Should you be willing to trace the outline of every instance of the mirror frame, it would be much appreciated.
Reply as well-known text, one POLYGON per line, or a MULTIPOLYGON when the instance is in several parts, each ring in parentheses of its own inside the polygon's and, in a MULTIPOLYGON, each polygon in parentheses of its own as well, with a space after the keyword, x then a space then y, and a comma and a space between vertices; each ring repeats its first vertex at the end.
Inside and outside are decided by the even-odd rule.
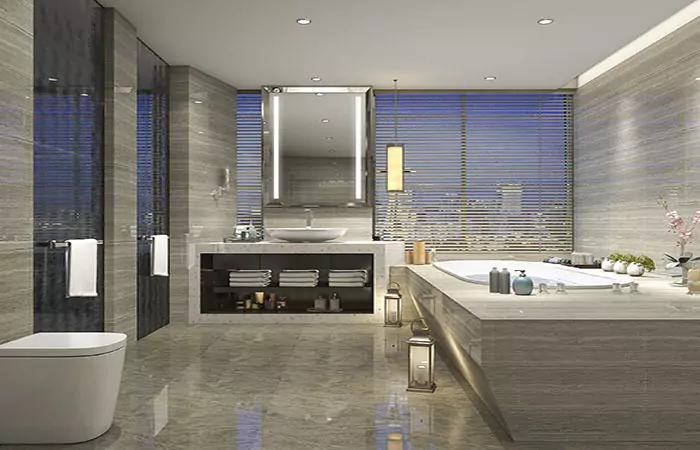
POLYGON ((373 88, 368 86, 262 86, 262 181, 263 207, 338 207, 373 206, 374 202, 375 182, 375 141, 375 101, 373 88), (313 94, 319 92, 329 94, 356 93, 365 95, 365 102, 364 173, 363 200, 334 205, 322 204, 309 204, 301 205, 284 203, 284 198, 273 199, 275 166, 279 171, 279 161, 275 165, 273 124, 272 99, 275 94, 301 94, 306 93, 313 94))

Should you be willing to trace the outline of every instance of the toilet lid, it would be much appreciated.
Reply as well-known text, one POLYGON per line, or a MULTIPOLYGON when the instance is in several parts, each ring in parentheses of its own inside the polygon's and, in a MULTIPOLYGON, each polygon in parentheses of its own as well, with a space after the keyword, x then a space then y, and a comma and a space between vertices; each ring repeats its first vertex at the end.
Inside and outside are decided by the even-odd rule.
POLYGON ((0 345, 0 357, 67 357, 96 356, 117 350, 125 346, 127 335, 120 333, 80 333, 37 333, 0 345))

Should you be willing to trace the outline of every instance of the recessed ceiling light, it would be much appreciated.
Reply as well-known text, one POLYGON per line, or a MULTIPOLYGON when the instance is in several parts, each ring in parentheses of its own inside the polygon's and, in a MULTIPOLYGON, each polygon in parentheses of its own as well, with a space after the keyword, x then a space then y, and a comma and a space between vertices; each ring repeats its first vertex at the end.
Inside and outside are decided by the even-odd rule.
POLYGON ((554 20, 550 18, 543 18, 539 20, 538 21, 537 23, 541 25, 549 25, 555 22, 554 21, 554 20))
POLYGON ((87 93, 81 93, 80 96, 84 97, 88 97, 90 95, 87 93))
POLYGON ((194 103, 197 104, 201 104, 204 102, 201 100, 194 100, 194 103))
POLYGON ((57 82, 58 80, 57 78, 53 77, 48 77, 48 81, 51 82, 57 82))
POLYGON ((489 81, 494 81, 498 78, 494 76, 488 76, 484 78, 484 80, 489 81))
POLYGON ((318 82, 322 81, 322 78, 317 76, 313 76, 315 77, 311 77, 310 80, 313 82, 318 82))
POLYGON ((300 18, 296 20, 297 24, 302 25, 308 25, 312 22, 311 19, 305 18, 300 18))
POLYGON ((330 136, 329 136, 324 139, 328 140, 333 140, 334 138, 330 136))
POLYGON ((316 96, 320 97, 326 95, 323 93, 319 92, 315 94, 316 96))
POLYGON ((695 80, 696 81, 700 81, 700 77, 696 77, 695 80))
POLYGON ((205 133, 203 131, 199 131, 198 134, 202 135, 205 133))
POLYGON ((323 118, 325 119, 321 119, 321 123, 328 123, 331 121, 328 119, 323 118))

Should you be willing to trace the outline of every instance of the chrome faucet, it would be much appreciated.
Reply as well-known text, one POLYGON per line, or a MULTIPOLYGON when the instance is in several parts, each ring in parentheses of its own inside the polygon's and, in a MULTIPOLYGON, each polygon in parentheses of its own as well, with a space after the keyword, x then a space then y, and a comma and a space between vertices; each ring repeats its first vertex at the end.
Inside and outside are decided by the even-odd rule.
POLYGON ((313 214, 312 210, 307 208, 305 210, 306 228, 312 228, 313 214))

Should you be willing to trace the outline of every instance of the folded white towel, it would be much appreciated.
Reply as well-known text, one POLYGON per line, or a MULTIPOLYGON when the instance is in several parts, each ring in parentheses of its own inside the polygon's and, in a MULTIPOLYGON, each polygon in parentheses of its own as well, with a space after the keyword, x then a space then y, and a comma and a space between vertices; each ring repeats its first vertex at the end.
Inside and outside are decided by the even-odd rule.
POLYGON ((169 235, 154 235, 150 241, 151 259, 151 276, 169 276, 169 235))
POLYGON ((67 240, 68 247, 66 251, 66 265, 67 293, 68 297, 98 297, 97 288, 97 240, 93 239, 67 240))
POLYGON ((271 274, 266 274, 246 273, 230 273, 229 276, 230 279, 245 279, 254 278, 263 279, 267 279, 271 278, 271 274))
POLYGON ((237 270, 230 270, 229 274, 270 274, 272 270, 251 269, 241 269, 237 270))
POLYGON ((346 270, 342 269, 334 269, 329 271, 331 275, 332 274, 359 274, 357 273, 367 274, 367 270, 361 269, 346 270))
POLYGON ((235 283, 242 284, 247 283, 251 285, 261 284, 268 283, 268 285, 271 281, 270 279, 250 278, 242 278, 234 279, 233 278, 229 279, 230 284, 231 283, 235 283))
POLYGON ((252 287, 250 288, 259 287, 267 287, 271 284, 269 282, 263 283, 244 283, 230 282, 228 287, 252 287))
POLYGON ((280 282, 279 285, 281 287, 316 287, 318 284, 315 282, 306 283, 302 282, 280 282))
POLYGON ((283 272, 281 273, 280 274, 280 278, 296 279, 303 278, 318 278, 320 274, 316 273, 287 273, 283 272))
POLYGON ((329 282, 329 287, 364 287, 365 283, 361 282, 329 282))
POLYGON ((281 274, 287 274, 300 273, 298 274, 307 273, 311 273, 318 274, 319 272, 319 270, 299 270, 287 269, 281 271, 281 274))
POLYGON ((330 274, 328 279, 343 280, 350 280, 363 279, 367 279, 367 275, 365 274, 354 274, 340 275, 330 274))

